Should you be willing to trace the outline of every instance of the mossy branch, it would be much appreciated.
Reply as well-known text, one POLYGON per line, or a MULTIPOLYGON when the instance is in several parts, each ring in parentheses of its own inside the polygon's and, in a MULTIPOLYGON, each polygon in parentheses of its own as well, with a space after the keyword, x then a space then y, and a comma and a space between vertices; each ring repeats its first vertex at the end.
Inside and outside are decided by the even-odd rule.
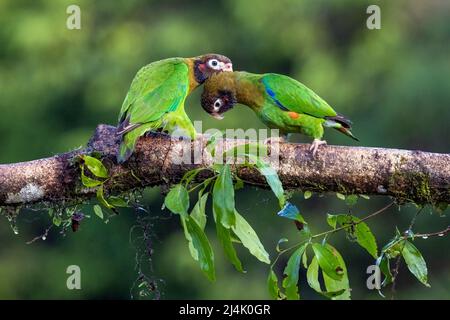
MULTIPOLYGON (((114 126, 99 125, 86 148, 48 158, 26 162, 0 165, 0 206, 9 206, 13 207, 41 202, 56 202, 86 199, 95 195, 95 190, 83 187, 80 182, 79 166, 75 163, 79 155, 96 153, 100 154, 112 177, 105 185, 106 192, 111 193, 131 190, 137 188, 167 184, 179 181, 188 170, 210 166, 213 161, 210 153, 205 149, 206 139, 193 142, 176 140, 164 135, 157 135, 141 138, 137 145, 135 154, 123 165, 118 165, 115 160, 118 144, 114 126), (200 159, 193 164, 179 164, 180 154, 193 144, 200 150, 200 159)), ((278 174, 286 190, 307 190, 315 192, 338 192, 344 194, 358 194, 391 196, 400 203, 413 202, 420 204, 429 204, 450 203, 450 154, 443 154, 393 149, 359 147, 323 146, 315 157, 310 153, 306 144, 280 143, 278 174)), ((237 175, 247 183, 262 187, 267 187, 265 179, 255 170, 241 166, 236 166, 237 175)), ((248 142, 243 140, 225 140, 217 146, 223 150, 248 142)), ((206 170, 196 178, 200 180, 208 178, 210 171, 206 170)))

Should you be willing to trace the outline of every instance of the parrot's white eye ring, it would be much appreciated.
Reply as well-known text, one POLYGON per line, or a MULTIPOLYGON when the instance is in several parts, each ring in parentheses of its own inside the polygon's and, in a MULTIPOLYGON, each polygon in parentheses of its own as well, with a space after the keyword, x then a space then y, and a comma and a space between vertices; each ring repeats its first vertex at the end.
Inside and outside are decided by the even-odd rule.
POLYGON ((221 69, 220 62, 216 59, 209 59, 207 63, 209 67, 215 70, 219 70, 221 69))
POLYGON ((219 99, 215 100, 213 107, 215 112, 216 111, 220 110, 220 108, 221 108, 223 104, 222 99, 218 98, 219 99))

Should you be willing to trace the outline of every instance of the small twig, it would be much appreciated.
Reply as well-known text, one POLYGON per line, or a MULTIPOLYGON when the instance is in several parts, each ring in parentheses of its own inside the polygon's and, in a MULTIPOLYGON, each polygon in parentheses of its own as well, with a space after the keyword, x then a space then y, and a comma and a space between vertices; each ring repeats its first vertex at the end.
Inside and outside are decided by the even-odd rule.
MULTIPOLYGON (((391 202, 391 203, 377 211, 365 217, 359 221, 354 223, 352 224, 355 225, 356 225, 369 219, 380 214, 385 211, 389 208, 395 204, 395 202, 391 202)), ((328 235, 348 228, 349 226, 350 225, 346 225, 341 227, 327 231, 311 236, 312 239, 315 238, 328 235)))
POLYGON ((405 231, 403 237, 399 240, 404 242, 402 242, 402 247, 400 251, 400 253, 396 259, 396 262, 395 267, 393 271, 392 283, 391 292, 392 293, 391 298, 393 300, 395 299, 396 285, 396 280, 399 273, 400 268, 401 264, 401 257, 402 257, 401 253, 403 252, 406 242, 407 239, 411 237, 412 231, 412 229, 416 222, 418 216, 422 211, 424 207, 422 207, 418 210, 417 210, 411 221, 407 231, 405 231))
POLYGON ((49 232, 53 226, 53 224, 52 224, 47 228, 46 228, 45 232, 42 234, 33 238, 33 239, 25 243, 29 245, 37 241, 38 240, 46 240, 47 237, 49 232))
POLYGON ((450 233, 450 226, 447 227, 447 228, 441 231, 429 233, 421 233, 415 234, 411 237, 419 237, 425 239, 430 237, 437 236, 442 237, 450 233))
MULTIPOLYGON (((401 264, 401 254, 399 254, 396 259, 395 266, 395 267, 393 270, 392 282, 391 293, 391 300, 393 300, 395 299, 396 287, 396 280, 399 273, 399 271, 401 264)), ((403 243, 402 252, 403 250, 404 245, 403 243)))

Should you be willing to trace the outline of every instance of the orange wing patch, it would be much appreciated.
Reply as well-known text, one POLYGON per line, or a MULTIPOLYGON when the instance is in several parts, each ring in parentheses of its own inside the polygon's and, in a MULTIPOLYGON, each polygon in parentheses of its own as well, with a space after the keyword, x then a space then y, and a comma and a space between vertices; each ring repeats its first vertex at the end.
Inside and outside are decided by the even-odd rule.
POLYGON ((291 119, 295 119, 294 120, 299 118, 300 116, 301 115, 295 112, 288 112, 289 117, 291 117, 291 119))

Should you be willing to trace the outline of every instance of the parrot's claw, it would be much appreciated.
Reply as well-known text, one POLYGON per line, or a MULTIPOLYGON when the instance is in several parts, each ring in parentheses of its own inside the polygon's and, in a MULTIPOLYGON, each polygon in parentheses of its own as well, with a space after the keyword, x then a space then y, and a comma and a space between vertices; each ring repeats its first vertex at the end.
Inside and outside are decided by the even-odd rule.
POLYGON ((320 145, 325 145, 328 143, 324 140, 316 139, 314 139, 309 149, 312 153, 313 157, 315 156, 317 152, 320 145))

